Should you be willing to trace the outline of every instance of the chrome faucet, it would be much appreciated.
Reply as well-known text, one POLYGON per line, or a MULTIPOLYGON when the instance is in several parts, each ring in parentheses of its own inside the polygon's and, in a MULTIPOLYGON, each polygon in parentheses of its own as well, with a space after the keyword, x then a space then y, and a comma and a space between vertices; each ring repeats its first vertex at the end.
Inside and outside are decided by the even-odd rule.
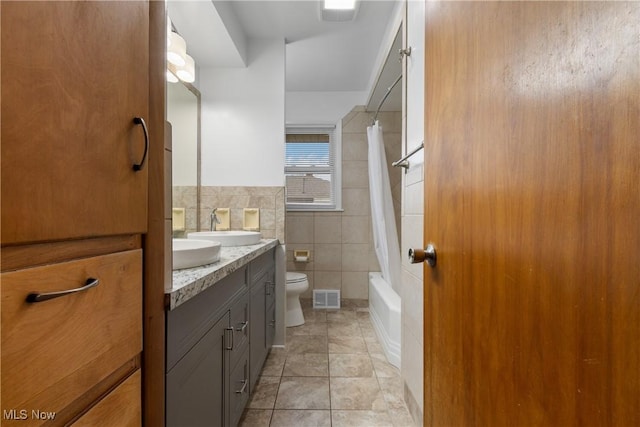
POLYGON ((214 208, 211 213, 210 216, 210 231, 216 231, 216 225, 221 223, 219 222, 221 222, 219 218, 217 217, 216 212, 217 208, 214 208))

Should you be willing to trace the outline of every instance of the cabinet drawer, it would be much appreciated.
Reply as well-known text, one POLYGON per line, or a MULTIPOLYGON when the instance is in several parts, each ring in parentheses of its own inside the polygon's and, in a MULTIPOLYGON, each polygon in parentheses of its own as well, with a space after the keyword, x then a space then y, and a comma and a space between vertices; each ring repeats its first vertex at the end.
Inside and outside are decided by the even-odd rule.
POLYGON ((141 371, 139 369, 92 408, 72 425, 75 427, 91 427, 100 425, 107 426, 136 427, 141 426, 141 371))
POLYGON ((252 261, 251 260, 250 267, 251 274, 250 277, 250 282, 252 285, 256 283, 259 278, 270 268, 274 267, 275 259, 274 257, 275 251, 271 250, 252 261))
POLYGON ((245 351, 240 361, 230 375, 230 388, 229 392, 230 412, 230 425, 233 426, 237 425, 241 417, 249 397, 249 362, 248 351, 245 351))
POLYGON ((207 289, 195 297, 167 313, 167 321, 166 366, 167 372, 185 355, 230 308, 230 302, 243 293, 247 291, 247 267, 242 267, 233 273, 207 289))
POLYGON ((2 283, 1 297, 2 301, 1 323, 3 408, 10 408, 58 412, 140 352, 142 348, 142 250, 135 250, 4 273, 0 276, 2 283), (27 295, 33 292, 46 293, 82 287, 89 278, 97 279, 100 284, 87 290, 36 303, 26 303, 27 295))
POLYGON ((233 347, 230 353, 230 366, 233 368, 239 361, 243 353, 248 347, 250 330, 251 326, 249 322, 249 301, 250 297, 248 292, 245 292, 240 299, 235 302, 230 309, 230 314, 231 318, 230 323, 230 327, 233 328, 233 347))

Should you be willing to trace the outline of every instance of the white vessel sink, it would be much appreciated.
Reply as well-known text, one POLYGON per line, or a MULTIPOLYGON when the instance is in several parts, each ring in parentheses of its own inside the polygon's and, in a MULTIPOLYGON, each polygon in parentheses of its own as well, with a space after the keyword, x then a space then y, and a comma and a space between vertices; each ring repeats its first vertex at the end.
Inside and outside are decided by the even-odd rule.
POLYGON ((238 246, 251 245, 259 243, 261 237, 261 233, 256 231, 244 231, 239 230, 235 231, 211 231, 193 232, 188 234, 188 239, 194 239, 209 240, 219 242, 224 246, 238 246))
POLYGON ((219 261, 220 257, 220 243, 208 240, 180 239, 172 239, 173 249, 173 270, 195 267, 213 263, 219 261))

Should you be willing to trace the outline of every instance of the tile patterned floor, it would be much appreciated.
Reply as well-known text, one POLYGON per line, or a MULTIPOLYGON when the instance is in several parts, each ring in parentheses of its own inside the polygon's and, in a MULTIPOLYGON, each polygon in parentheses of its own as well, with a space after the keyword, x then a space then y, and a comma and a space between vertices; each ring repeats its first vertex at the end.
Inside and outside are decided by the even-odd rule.
POLYGON ((287 349, 273 349, 270 353, 240 424, 242 426, 294 426, 365 427, 386 426, 415 426, 403 400, 403 387, 399 370, 387 362, 369 319, 368 309, 349 306, 336 311, 314 310, 308 306, 303 309, 306 323, 301 326, 287 329, 287 349))

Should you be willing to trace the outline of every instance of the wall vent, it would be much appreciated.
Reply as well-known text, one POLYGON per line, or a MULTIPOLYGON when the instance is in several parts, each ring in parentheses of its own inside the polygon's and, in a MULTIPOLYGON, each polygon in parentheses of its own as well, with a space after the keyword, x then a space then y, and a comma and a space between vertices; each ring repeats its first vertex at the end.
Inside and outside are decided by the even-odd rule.
POLYGON ((340 290, 313 290, 313 308, 332 309, 340 309, 340 290))

